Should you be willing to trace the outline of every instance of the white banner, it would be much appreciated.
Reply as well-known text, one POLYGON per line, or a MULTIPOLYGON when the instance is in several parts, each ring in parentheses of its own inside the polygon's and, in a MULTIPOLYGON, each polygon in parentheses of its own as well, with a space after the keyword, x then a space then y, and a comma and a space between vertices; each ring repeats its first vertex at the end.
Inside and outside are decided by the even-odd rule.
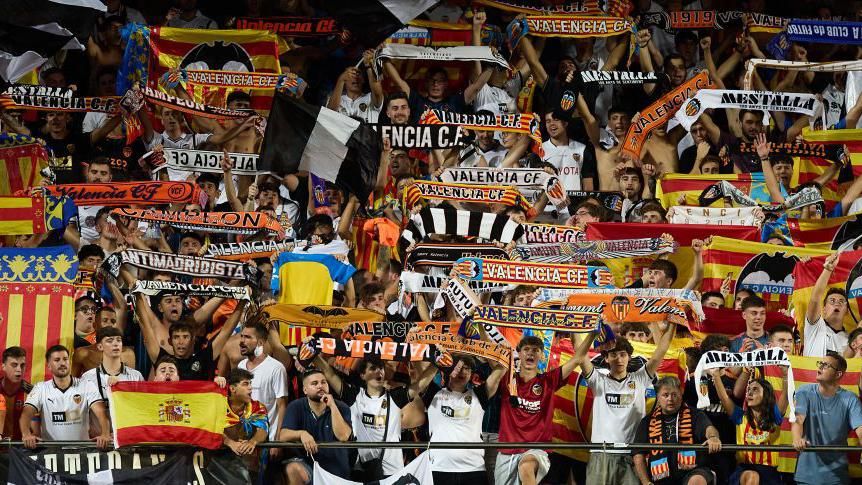
POLYGON ((802 113, 813 118, 817 112, 822 112, 822 104, 813 94, 758 91, 728 90, 713 89, 702 89, 684 103, 674 116, 686 130, 690 131, 692 125, 706 109, 721 108, 760 110, 764 112, 763 125, 769 125, 769 111, 802 113))
MULTIPOLYGON (((176 170, 191 172, 223 173, 221 166, 222 152, 185 149, 176 149, 164 148, 165 163, 155 170, 160 170, 166 167, 176 170)), ((255 154, 237 153, 229 153, 232 164, 232 173, 239 175, 258 175, 257 165, 259 156, 255 154)))
POLYGON ((667 213, 667 218, 670 224, 699 224, 722 225, 736 225, 760 227, 762 224, 765 216, 762 208, 757 206, 749 207, 725 208, 682 206, 671 206, 667 213))
MULTIPOLYGON (((400 471, 385 479, 378 482, 373 482, 382 485, 399 485, 403 484, 418 485, 432 485, 434 484, 430 461, 430 451, 425 451, 412 461, 400 471)), ((356 482, 344 479, 328 472, 321 467, 319 462, 315 461, 313 475, 313 483, 317 485, 363 485, 363 482, 356 482)))

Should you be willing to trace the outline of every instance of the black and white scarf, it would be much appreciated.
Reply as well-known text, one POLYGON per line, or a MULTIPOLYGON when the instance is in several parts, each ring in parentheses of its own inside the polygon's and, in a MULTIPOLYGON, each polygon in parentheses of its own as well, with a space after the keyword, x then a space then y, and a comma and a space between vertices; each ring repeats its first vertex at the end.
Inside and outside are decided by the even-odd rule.
MULTIPOLYGON (((444 276, 436 276, 409 271, 402 271, 399 284, 402 293, 406 292, 411 293, 430 293, 435 294, 442 291, 441 287, 448 278, 444 276)), ((504 285, 474 281, 470 281, 466 283, 474 293, 501 293, 511 289, 510 285, 504 285)))
POLYGON ((177 293, 192 296, 204 296, 210 298, 222 298, 249 301, 251 298, 251 293, 249 287, 240 287, 217 285, 208 285, 186 284, 172 282, 156 281, 148 281, 138 280, 131 289, 131 293, 140 293, 149 296, 155 296, 162 292, 177 293))
MULTIPOLYGON (((180 171, 213 173, 222 174, 221 161, 223 152, 186 149, 164 148, 164 155, 165 163, 157 167, 156 170, 168 168, 180 171)), ((241 153, 229 153, 232 166, 232 173, 238 175, 258 175, 257 165, 259 156, 255 154, 241 153)))
POLYGON ((523 234, 523 229, 521 225, 507 216, 489 213, 458 210, 451 208, 444 208, 426 207, 412 217, 402 234, 402 239, 408 243, 421 242, 428 234, 442 234, 482 238, 488 240, 507 243, 520 238, 523 234))
POLYGON ((660 238, 641 238, 635 239, 595 241, 585 241, 518 245, 515 249, 513 254, 525 261, 559 263, 605 259, 639 257, 673 253, 678 246, 676 242, 660 238))
POLYGON ((131 249, 112 254, 105 262, 104 266, 110 274, 118 278, 122 264, 127 264, 148 270, 169 272, 182 275, 204 278, 231 279, 243 280, 254 284, 257 280, 257 268, 244 263, 222 260, 131 249))
POLYGON ((730 108, 734 109, 759 110, 765 113, 763 124, 769 124, 769 111, 802 113, 813 118, 817 112, 823 113, 822 103, 814 94, 781 92, 734 90, 704 89, 697 92, 693 97, 686 101, 676 113, 675 117, 685 129, 690 131, 692 125, 706 109, 719 108, 730 108))
POLYGON ((382 75, 383 59, 446 62, 467 62, 476 61, 494 64, 508 70, 510 66, 504 57, 498 52, 487 46, 426 47, 409 44, 400 44, 388 43, 376 51, 374 65, 378 76, 382 75))
POLYGON ((493 259, 509 259, 506 251, 492 244, 448 244, 418 243, 407 256, 406 267, 412 268, 418 265, 450 268, 459 258, 472 256, 493 259))
POLYGON ((392 148, 401 149, 449 149, 462 146, 466 141, 465 133, 460 126, 450 125, 375 125, 381 139, 389 139, 392 148))
POLYGON ((479 306, 481 303, 474 293, 468 290, 462 282, 457 278, 450 278, 443 291, 455 310, 461 318, 465 318, 471 315, 477 306, 479 306))
POLYGON ((542 169, 524 168, 465 167, 451 167, 444 169, 440 177, 441 181, 449 183, 458 183, 480 185, 508 185, 520 188, 544 188, 550 175, 542 169))

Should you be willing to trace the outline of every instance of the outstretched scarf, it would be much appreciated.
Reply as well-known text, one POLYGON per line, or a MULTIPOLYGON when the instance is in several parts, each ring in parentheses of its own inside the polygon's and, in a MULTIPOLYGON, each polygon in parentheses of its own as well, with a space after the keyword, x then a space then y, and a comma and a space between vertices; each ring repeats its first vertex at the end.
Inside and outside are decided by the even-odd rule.
POLYGON ((660 238, 640 238, 636 239, 593 241, 585 241, 554 243, 547 243, 520 245, 515 248, 513 256, 517 256, 526 261, 557 263, 576 261, 587 261, 603 259, 638 257, 672 253, 679 247, 677 242, 660 238))
POLYGON ((493 259, 508 259, 509 255, 505 250, 493 244, 455 244, 419 243, 407 254, 406 265, 409 269, 419 265, 450 268, 458 259, 465 257, 479 257, 493 259))
POLYGON ((586 236, 582 230, 572 226, 566 226, 532 223, 526 223, 522 225, 524 232, 524 240, 527 244, 546 243, 558 243, 567 242, 571 243, 585 240, 586 236))
POLYGON ((671 206, 667 212, 667 220, 673 224, 698 224, 752 226, 760 227, 765 217, 763 210, 760 206, 754 206, 729 208, 680 206, 671 206))
MULTIPOLYGON (((409 271, 402 271, 400 277, 399 284, 401 293, 440 293, 443 289, 441 287, 448 278, 444 276, 434 276, 426 274, 409 271)), ((509 285, 503 285, 474 281, 468 281, 467 283, 470 289, 476 293, 484 293, 503 292, 511 289, 509 285)))
POLYGON ((257 268, 247 264, 222 260, 131 249, 127 249, 123 251, 115 253, 106 259, 103 265, 108 272, 116 278, 119 277, 121 265, 126 264, 152 271, 163 271, 183 275, 202 278, 232 279, 243 280, 254 284, 257 280, 257 268))
POLYGON ((424 361, 435 363, 441 358, 440 351, 432 344, 408 342, 397 342, 385 340, 345 340, 327 337, 314 337, 303 345, 298 356, 301 362, 308 362, 318 353, 330 356, 387 361, 410 362, 424 361))
POLYGON ((205 247, 205 256, 218 259, 246 261, 251 259, 266 258, 270 257, 272 254, 282 252, 292 252, 295 247, 302 247, 308 242, 304 241, 282 241, 261 240, 254 241, 231 243, 210 244, 205 247))
POLYGON ((243 119, 256 114, 251 111, 244 111, 234 110, 205 105, 189 100, 179 98, 145 85, 141 87, 141 92, 145 100, 157 105, 165 107, 185 113, 206 118, 215 119, 243 119))
POLYGON ((132 209, 118 208, 111 211, 112 215, 161 224, 166 224, 184 231, 197 231, 226 234, 253 235, 263 230, 268 236, 275 236, 279 239, 283 239, 285 235, 285 230, 278 221, 268 214, 261 212, 175 212, 147 209, 132 209))
POLYGON ((601 309, 597 307, 594 312, 588 309, 580 309, 575 311, 565 310, 542 309, 527 307, 492 305, 480 305, 475 308, 472 320, 477 324, 538 330, 548 330, 581 333, 586 333, 597 330, 601 319, 601 309))
POLYGON ((49 195, 70 197, 77 206, 125 206, 141 204, 151 205, 191 203, 205 205, 206 201, 206 196, 197 185, 191 182, 153 181, 149 182, 120 182, 52 185, 44 187, 49 195))
POLYGON ((702 321, 705 317, 699 295, 692 290, 657 288, 620 288, 604 289, 600 288, 588 289, 569 289, 539 288, 534 304, 564 305, 572 295, 601 295, 622 296, 638 298, 669 298, 674 300, 690 311, 696 322, 702 321))
POLYGON ((489 213, 459 210, 452 208, 438 208, 426 207, 412 217, 402 234, 401 238, 408 243, 420 242, 429 234, 442 234, 481 238, 492 241, 498 241, 504 244, 520 238, 523 233, 522 225, 507 216, 489 213))
POLYGON ((539 117, 533 113, 495 115, 491 114, 464 114, 435 109, 430 109, 421 115, 420 124, 428 124, 432 125, 447 124, 459 125, 470 130, 483 131, 498 131, 518 133, 528 135, 533 141, 533 150, 538 156, 543 156, 541 132, 539 126, 539 117))
POLYGON ((508 346, 482 340, 465 338, 459 335, 434 333, 428 332, 417 332, 411 333, 407 336, 407 342, 411 344, 418 344, 433 345, 452 354, 463 353, 494 361, 508 368, 512 357, 512 349, 508 346))
POLYGON ((522 284, 563 288, 599 288, 613 286, 613 275, 605 267, 566 264, 568 265, 533 263, 518 261, 492 260, 479 258, 463 258, 455 263, 454 268, 460 278, 470 281, 479 281, 495 283, 522 284))
POLYGON ((174 293, 178 293, 191 296, 204 296, 208 298, 220 298, 249 301, 251 297, 251 293, 248 287, 241 287, 214 285, 183 284, 174 282, 137 280, 131 289, 131 293, 140 293, 149 296, 156 296, 162 292, 174 293))
POLYGON ((513 186, 519 188, 544 188, 550 175, 542 169, 526 168, 467 167, 466 167, 444 168, 440 178, 442 182, 457 184, 513 186))
POLYGON ((671 323, 688 327, 686 308, 682 303, 671 297, 645 297, 633 295, 617 294, 590 294, 580 293, 570 295, 563 307, 564 310, 577 311, 595 311, 599 313, 605 323, 647 322, 658 322, 666 320, 671 323))
POLYGON ((631 32, 633 25, 629 19, 613 17, 554 15, 526 17, 526 33, 533 36, 542 37, 586 38, 615 36, 621 34, 631 32))
MULTIPOLYGON (((154 170, 158 170, 165 167, 180 171, 213 173, 222 174, 221 161, 224 153, 217 151, 163 148, 165 163, 154 170)), ((238 175, 251 175, 255 176, 259 173, 257 166, 259 156, 255 154, 239 153, 228 153, 232 167, 232 173, 238 175)))
POLYGON ((76 96, 74 91, 68 88, 40 86, 42 85, 12 84, 0 94, 0 104, 5 109, 11 109, 20 108, 41 111, 96 112, 112 114, 119 111, 120 96, 102 97, 84 97, 76 96))
POLYGON ((516 188, 508 186, 500 186, 457 184, 429 181, 417 181, 406 188, 404 192, 405 209, 409 210, 421 200, 450 200, 469 203, 498 204, 503 204, 507 206, 518 206, 528 211, 531 205, 524 199, 516 188))

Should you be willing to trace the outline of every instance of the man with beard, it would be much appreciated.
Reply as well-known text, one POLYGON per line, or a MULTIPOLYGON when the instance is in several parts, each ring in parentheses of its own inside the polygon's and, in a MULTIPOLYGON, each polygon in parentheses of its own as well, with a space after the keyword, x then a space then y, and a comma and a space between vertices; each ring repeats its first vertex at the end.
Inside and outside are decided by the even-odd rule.
MULTIPOLYGON (((582 369, 582 374, 595 397, 593 401, 591 439, 593 443, 611 442, 616 443, 633 443, 635 427, 646 414, 646 392, 657 379, 656 373, 669 347, 675 333, 676 325, 663 322, 650 328, 651 334, 661 336, 656 339, 658 343, 650 359, 634 372, 629 372, 628 366, 634 350, 630 342, 624 338, 618 338, 612 349, 602 350, 601 354, 610 371, 605 373, 596 369, 588 356, 588 352, 598 332, 591 332, 580 343, 573 358, 582 369)), ((637 485, 638 480, 633 468, 630 454, 626 451, 611 451, 591 450, 587 468, 587 483, 611 483, 629 485, 637 485)))
POLYGON ((239 347, 243 358, 236 367, 251 372, 254 377, 252 384, 252 399, 258 401, 266 407, 268 418, 270 439, 276 440, 284 418, 287 395, 287 372, 283 364, 268 354, 264 345, 268 337, 269 332, 261 322, 245 323, 241 331, 239 347))
POLYGON ((554 112, 545 113, 545 127, 550 138, 541 145, 544 151, 543 161, 551 163, 560 175, 560 180, 566 190, 583 190, 590 191, 594 190, 596 174, 596 163, 594 151, 584 144, 570 138, 568 133, 569 123, 565 118, 554 112))
POLYGON ((304 485, 310 483, 313 476, 313 460, 317 461, 324 470, 347 480, 350 474, 349 451, 344 448, 318 448, 317 442, 346 442, 352 438, 351 414, 349 406, 331 396, 328 383, 322 371, 311 368, 302 375, 302 388, 306 398, 293 400, 287 407, 283 426, 277 438, 282 441, 301 442, 307 454, 305 457, 297 457, 287 460, 285 467, 285 476, 289 485, 304 485))
POLYGON ((95 440, 99 449, 107 449, 111 444, 110 425, 106 408, 106 402, 102 400, 94 384, 71 377, 70 353, 63 345, 54 345, 47 350, 45 355, 48 368, 52 375, 50 380, 37 383, 29 393, 19 421, 24 446, 31 449, 36 447, 38 441, 85 441, 89 439, 89 416, 91 411, 95 414, 102 432, 95 440), (35 413, 42 415, 40 439, 35 435, 31 427, 35 413))
MULTIPOLYGON (((634 442, 639 443, 647 443, 708 445, 708 453, 718 453, 721 449, 721 441, 717 430, 702 411, 694 409, 683 403, 681 385, 679 379, 673 375, 661 378, 655 383, 656 405, 652 413, 641 420, 637 429, 634 442)), ((641 484, 652 484, 661 485, 668 484, 705 485, 715 483, 715 474, 707 466, 705 453, 692 450, 639 450, 634 452, 633 457, 636 472, 641 484)))
POLYGON ((823 357, 829 351, 842 353, 848 344, 848 338, 844 326, 844 320, 849 308, 846 293, 838 288, 829 288, 829 281, 835 268, 840 253, 836 252, 827 257, 824 263, 823 269, 812 290, 805 318, 803 356, 823 357))
POLYGON ((0 380, 1 398, 5 398, 6 410, 2 434, 15 440, 21 440, 21 430, 18 424, 22 413, 27 395, 32 389, 32 385, 23 378, 26 370, 26 351, 21 347, 13 346, 4 350, 2 356, 2 366, 3 376, 0 380))

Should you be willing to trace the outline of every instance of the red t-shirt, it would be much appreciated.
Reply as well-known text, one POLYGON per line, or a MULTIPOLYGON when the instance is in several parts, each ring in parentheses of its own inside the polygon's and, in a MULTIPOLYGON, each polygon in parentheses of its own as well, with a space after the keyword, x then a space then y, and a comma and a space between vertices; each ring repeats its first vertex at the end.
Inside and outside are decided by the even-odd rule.
MULTIPOLYGON (((3 430, 3 436, 7 438, 11 436, 12 440, 20 440, 22 435, 20 429, 19 422, 27 396, 25 389, 25 383, 22 383, 22 385, 14 395, 6 395, 2 388, 2 384, 0 384, 0 398, 5 398, 6 410, 6 415, 3 430)), ((30 388, 27 384, 26 388, 30 388)))
MULTIPOLYGON (((510 395, 507 380, 501 381, 501 414, 500 421, 499 442, 550 442, 552 438, 553 408, 553 398, 556 391, 565 384, 560 367, 539 375, 526 382, 516 375, 518 405, 514 408, 509 400, 510 395)), ((501 453, 508 454, 522 453, 525 449, 501 449, 501 453)))

